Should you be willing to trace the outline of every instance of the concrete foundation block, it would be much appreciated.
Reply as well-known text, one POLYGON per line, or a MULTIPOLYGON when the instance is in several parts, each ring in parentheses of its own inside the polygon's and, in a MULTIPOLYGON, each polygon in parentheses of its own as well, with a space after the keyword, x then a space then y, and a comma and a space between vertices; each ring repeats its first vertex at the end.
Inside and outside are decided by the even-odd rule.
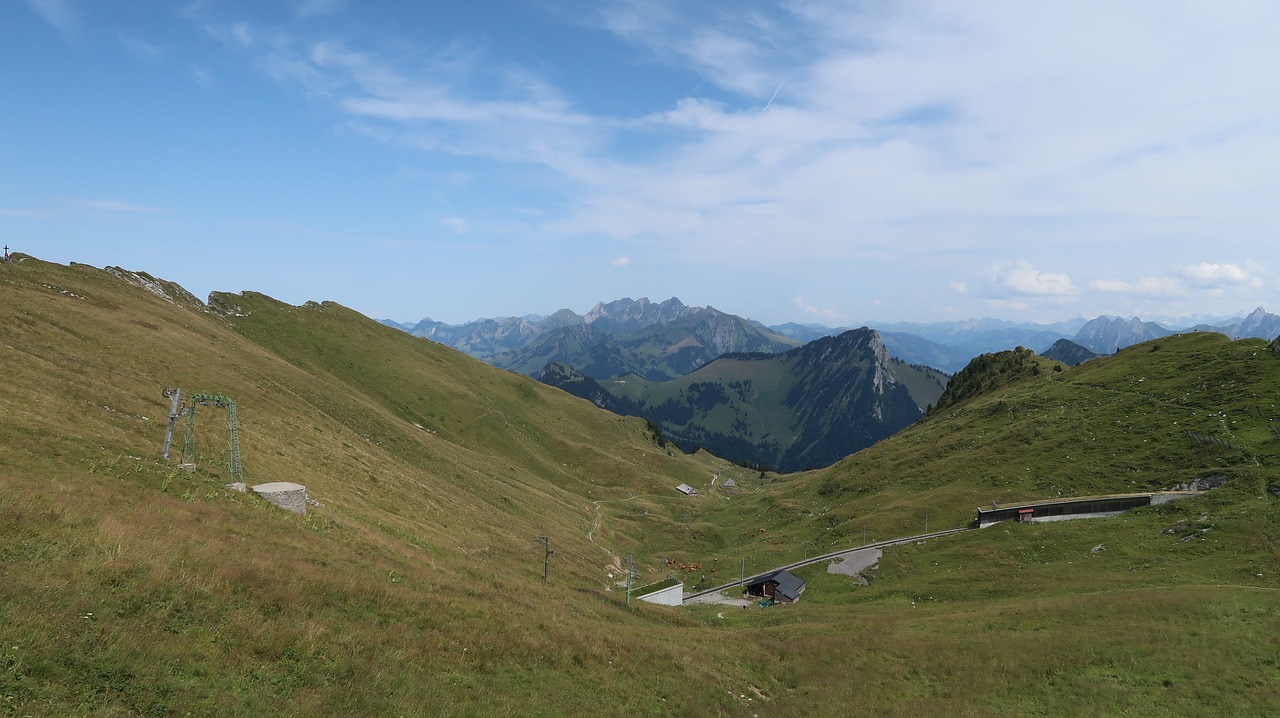
POLYGON ((305 514, 307 503, 306 489, 303 485, 287 482, 272 482, 251 487, 254 492, 277 507, 299 514, 305 514))

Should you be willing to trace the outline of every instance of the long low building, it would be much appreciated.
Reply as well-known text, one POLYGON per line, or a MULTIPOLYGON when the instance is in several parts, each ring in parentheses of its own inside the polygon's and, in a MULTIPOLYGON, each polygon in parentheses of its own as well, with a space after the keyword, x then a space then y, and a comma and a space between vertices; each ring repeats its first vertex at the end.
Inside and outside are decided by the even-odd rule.
POLYGON ((994 504, 989 508, 978 507, 977 512, 978 527, 982 528, 1003 521, 1012 520, 1025 523, 1114 516, 1134 508, 1163 504, 1168 501, 1201 495, 1204 491, 1184 491, 1180 492, 1158 492, 1097 497, 1085 497, 1033 502, 1023 504, 999 506, 994 504))

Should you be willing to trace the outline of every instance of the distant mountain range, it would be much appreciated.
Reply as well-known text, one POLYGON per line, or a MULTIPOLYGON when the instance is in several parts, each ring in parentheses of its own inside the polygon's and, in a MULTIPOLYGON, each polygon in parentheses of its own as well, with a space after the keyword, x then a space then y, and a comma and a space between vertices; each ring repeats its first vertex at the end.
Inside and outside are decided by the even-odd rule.
POLYGON ((795 348, 801 343, 749 320, 706 307, 690 307, 674 297, 660 303, 629 298, 598 304, 583 316, 564 308, 545 318, 516 317, 484 319, 457 326, 425 319, 411 326, 382 319, 384 324, 448 345, 495 366, 535 377, 550 363, 568 364, 587 377, 605 379, 632 373, 651 380, 677 379, 724 354, 734 352, 780 353, 795 348))
POLYGON ((1193 331, 1217 331, 1235 339, 1251 337, 1255 338, 1272 339, 1280 337, 1280 316, 1266 312, 1262 307, 1258 307, 1244 318, 1219 325, 1207 324, 1199 324, 1194 327, 1193 331))
POLYGON ((687 451, 700 447, 744 465, 786 472, 827 466, 888 436, 916 421, 943 393, 948 377, 942 372, 891 358, 877 331, 863 328, 816 340, 781 354, 751 353, 728 354, 678 379, 652 382, 634 374, 600 382, 560 362, 547 365, 538 378, 617 413, 643 417, 659 427, 665 437, 687 451))
MULTIPOLYGON (((975 319, 962 322, 916 323, 871 323, 867 326, 879 330, 892 355, 913 363, 921 363, 952 373, 959 371, 975 356, 1023 347, 1046 355, 1058 341, 1066 339, 1096 355, 1109 354, 1137 343, 1178 333, 1209 331, 1221 333, 1233 339, 1248 338, 1273 339, 1280 335, 1280 317, 1259 307, 1247 316, 1227 319, 1215 324, 1203 323, 1189 327, 1177 328, 1139 319, 1101 316, 1089 321, 1082 318, 1051 324, 1016 323, 997 319, 975 319)), ((818 325, 789 323, 772 327, 776 331, 799 341, 811 341, 815 338, 837 334, 846 330, 818 325)))
MULTIPOLYGON (((563 363, 591 378, 608 379, 632 373, 654 381, 682 376, 729 352, 784 352, 806 343, 851 330, 812 324, 785 323, 771 327, 708 307, 691 307, 674 298, 658 303, 627 298, 596 305, 583 316, 564 308, 550 315, 482 319, 456 326, 427 319, 412 324, 385 320, 381 323, 445 344, 498 367, 537 377, 548 363, 563 363)), ((954 374, 977 355, 1024 347, 1043 354, 1064 338, 1096 354, 1109 354, 1132 344, 1182 331, 1217 331, 1234 339, 1248 337, 1270 339, 1280 336, 1280 317, 1259 307, 1248 315, 1179 329, 1156 322, 1105 316, 1089 320, 1082 317, 1052 324, 1019 323, 990 318, 934 323, 871 323, 891 357, 954 374)))

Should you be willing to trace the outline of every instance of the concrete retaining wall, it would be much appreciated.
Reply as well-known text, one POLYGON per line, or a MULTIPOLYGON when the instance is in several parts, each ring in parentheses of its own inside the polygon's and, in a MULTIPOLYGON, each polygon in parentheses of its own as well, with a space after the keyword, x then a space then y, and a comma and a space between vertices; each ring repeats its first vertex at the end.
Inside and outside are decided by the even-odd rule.
POLYGON ((307 502, 306 488, 302 485, 288 482, 272 482, 252 487, 254 492, 277 507, 299 514, 305 514, 307 502))
POLYGON ((680 606, 683 602, 683 584, 681 583, 648 594, 636 597, 640 600, 660 605, 675 606, 680 606))

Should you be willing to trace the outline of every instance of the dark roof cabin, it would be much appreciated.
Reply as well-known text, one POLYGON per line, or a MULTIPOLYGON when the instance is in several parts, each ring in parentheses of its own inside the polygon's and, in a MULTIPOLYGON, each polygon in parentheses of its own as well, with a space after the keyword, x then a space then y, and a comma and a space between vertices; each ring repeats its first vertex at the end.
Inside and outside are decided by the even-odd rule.
POLYGON ((758 577, 747 584, 747 593, 753 596, 770 598, 777 602, 790 603, 797 601, 805 588, 805 581, 785 570, 758 577))

